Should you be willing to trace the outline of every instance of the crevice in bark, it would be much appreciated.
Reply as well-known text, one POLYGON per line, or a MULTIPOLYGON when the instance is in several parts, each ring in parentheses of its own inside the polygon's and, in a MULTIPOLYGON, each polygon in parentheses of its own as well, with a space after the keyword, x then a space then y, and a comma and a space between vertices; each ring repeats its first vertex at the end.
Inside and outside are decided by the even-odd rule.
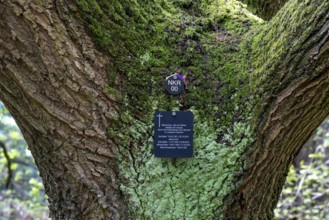
POLYGON ((257 15, 261 17, 266 20, 270 20, 273 16, 275 16, 277 12, 281 9, 288 0, 238 0, 248 5, 248 8, 257 15))

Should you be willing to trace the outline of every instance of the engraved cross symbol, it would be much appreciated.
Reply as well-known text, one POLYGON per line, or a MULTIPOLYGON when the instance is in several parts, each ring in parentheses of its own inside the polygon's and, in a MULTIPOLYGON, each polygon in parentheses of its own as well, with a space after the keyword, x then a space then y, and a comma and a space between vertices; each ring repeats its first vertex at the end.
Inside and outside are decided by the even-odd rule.
POLYGON ((156 117, 160 118, 159 119, 159 128, 161 125, 161 117, 163 117, 163 114, 162 116, 160 112, 156 117))

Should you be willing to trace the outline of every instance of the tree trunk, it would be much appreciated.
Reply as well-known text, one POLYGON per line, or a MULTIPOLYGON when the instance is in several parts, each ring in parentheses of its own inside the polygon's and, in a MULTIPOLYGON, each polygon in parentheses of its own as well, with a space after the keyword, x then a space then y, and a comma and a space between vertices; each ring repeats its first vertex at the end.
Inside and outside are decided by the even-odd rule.
MULTIPOLYGON (((321 0, 290 0, 282 7, 283 1, 270 1, 279 12, 267 23, 252 14, 240 3, 233 0, 197 1, 124 1, 88 0, 64 1, 59 0, 29 1, 0 1, 0 97, 19 125, 39 168, 49 199, 50 216, 54 219, 271 219, 290 164, 302 145, 329 113, 329 2, 321 0), (194 157, 190 159, 162 159, 153 157, 153 115, 155 110, 191 110, 194 114, 194 157), (186 91, 177 96, 166 94, 163 87, 164 78, 177 71, 185 76, 188 83, 186 91)), ((268 19, 274 14, 273 7, 253 1, 251 5, 268 19)))

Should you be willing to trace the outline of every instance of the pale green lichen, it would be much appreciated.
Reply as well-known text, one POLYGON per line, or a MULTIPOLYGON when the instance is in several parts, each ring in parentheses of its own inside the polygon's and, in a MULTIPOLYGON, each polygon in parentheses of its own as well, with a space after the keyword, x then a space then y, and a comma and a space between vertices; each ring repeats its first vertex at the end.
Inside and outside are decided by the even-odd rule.
POLYGON ((178 160, 156 158, 152 155, 153 141, 151 135, 146 143, 132 152, 134 165, 132 167, 130 161, 124 160, 120 164, 120 170, 125 174, 124 178, 130 181, 128 185, 121 185, 121 189, 130 199, 130 205, 133 215, 138 219, 178 219, 182 218, 191 219, 211 219, 220 214, 219 212, 224 198, 227 194, 234 187, 233 174, 242 166, 238 160, 240 156, 246 149, 252 141, 252 133, 250 127, 242 123, 236 123, 223 139, 223 143, 216 143, 216 135, 221 132, 216 130, 206 122, 199 119, 198 112, 194 109, 195 119, 194 157, 190 159, 176 159, 178 160))

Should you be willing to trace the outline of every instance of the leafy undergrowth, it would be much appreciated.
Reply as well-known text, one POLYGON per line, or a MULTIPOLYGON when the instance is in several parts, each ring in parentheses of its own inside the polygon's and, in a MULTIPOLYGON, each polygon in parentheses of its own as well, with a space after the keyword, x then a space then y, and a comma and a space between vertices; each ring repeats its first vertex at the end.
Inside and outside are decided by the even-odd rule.
POLYGON ((319 128, 316 133, 314 138, 307 143, 299 154, 291 167, 283 190, 275 212, 275 219, 287 219, 310 220, 318 220, 329 219, 329 119, 327 119, 319 128))

